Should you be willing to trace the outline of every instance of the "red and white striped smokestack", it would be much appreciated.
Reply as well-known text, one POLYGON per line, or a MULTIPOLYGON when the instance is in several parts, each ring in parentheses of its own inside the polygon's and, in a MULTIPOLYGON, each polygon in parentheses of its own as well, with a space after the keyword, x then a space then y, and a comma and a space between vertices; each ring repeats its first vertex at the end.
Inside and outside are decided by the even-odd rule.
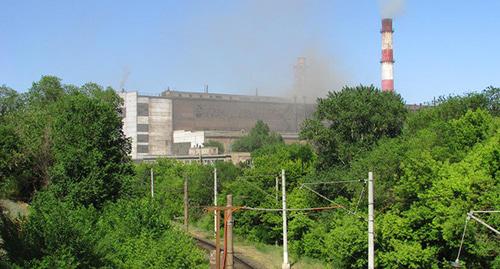
POLYGON ((383 18, 382 21, 382 27, 381 31, 382 37, 382 50, 381 69, 382 91, 394 91, 394 85, 393 68, 394 64, 393 51, 393 37, 392 18, 383 18))

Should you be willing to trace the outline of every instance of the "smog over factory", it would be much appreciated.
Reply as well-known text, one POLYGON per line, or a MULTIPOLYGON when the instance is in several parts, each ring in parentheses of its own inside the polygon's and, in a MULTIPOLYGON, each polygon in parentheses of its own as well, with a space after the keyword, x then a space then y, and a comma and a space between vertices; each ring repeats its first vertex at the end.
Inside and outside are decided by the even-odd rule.
MULTIPOLYGON (((188 155, 190 148, 203 147, 205 142, 214 141, 221 142, 230 153, 232 143, 246 134, 255 124, 257 120, 261 120, 267 124, 271 130, 280 134, 286 142, 299 142, 299 129, 303 121, 315 111, 315 98, 320 96, 311 96, 310 92, 317 92, 318 84, 317 70, 308 61, 308 57, 298 56, 293 67, 293 86, 287 97, 259 96, 257 88, 254 95, 244 95, 210 92, 207 84, 203 92, 180 91, 167 89, 157 96, 140 94, 141 91, 121 91, 120 96, 124 99, 123 114, 124 132, 126 136, 131 138, 132 144, 131 154, 133 159, 152 159, 164 156, 177 156, 188 155)), ((394 81, 393 24, 392 16, 400 12, 402 5, 402 1, 386 1, 381 4, 382 16, 387 16, 381 19, 381 58, 380 62, 381 76, 380 84, 382 91, 395 92, 394 81)), ((123 86, 129 74, 128 70, 125 70, 124 78, 119 85, 123 86)), ((418 109, 419 106, 410 105, 410 109, 418 109)))

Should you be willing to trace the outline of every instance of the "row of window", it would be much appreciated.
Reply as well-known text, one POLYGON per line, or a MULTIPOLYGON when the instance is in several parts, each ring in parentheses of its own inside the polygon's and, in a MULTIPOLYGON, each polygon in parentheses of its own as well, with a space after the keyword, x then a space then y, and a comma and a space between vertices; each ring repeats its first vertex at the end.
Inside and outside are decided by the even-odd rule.
POLYGON ((137 145, 137 153, 149 153, 149 145, 137 145))
POLYGON ((149 116, 149 104, 147 103, 137 103, 137 116, 149 116))
POLYGON ((137 132, 149 132, 149 124, 137 124, 137 132))
POLYGON ((140 143, 148 143, 149 141, 149 135, 147 134, 138 134, 137 137, 137 142, 140 143))

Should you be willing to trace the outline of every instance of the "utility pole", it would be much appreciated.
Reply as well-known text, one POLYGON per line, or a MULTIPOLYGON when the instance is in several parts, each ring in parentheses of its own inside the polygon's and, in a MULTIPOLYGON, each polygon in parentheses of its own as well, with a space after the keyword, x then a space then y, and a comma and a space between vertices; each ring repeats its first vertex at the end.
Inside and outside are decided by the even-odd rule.
POLYGON ((185 177, 184 184, 184 224, 186 232, 188 231, 188 217, 189 219, 188 212, 188 182, 187 177, 185 177))
POLYGON ((224 251, 227 251, 227 255, 226 268, 228 269, 232 269, 234 268, 233 249, 233 231, 232 202, 232 195, 228 193, 227 198, 227 207, 226 211, 227 217, 227 249, 224 249, 224 251))
POLYGON ((368 269, 374 269, 374 260, 375 256, 374 241, 374 186, 373 173, 369 171, 368 176, 368 269))
MULTIPOLYGON (((217 186, 217 168, 214 168, 214 207, 217 208, 217 191, 218 193, 217 186)), ((216 211, 214 211, 214 234, 216 237, 217 229, 217 215, 216 211)))
POLYGON ((286 198, 285 171, 286 170, 282 169, 282 203, 283 209, 282 207, 283 223, 283 260, 282 269, 290 269, 290 265, 288 260, 288 256, 287 235, 287 224, 286 203, 286 198))
POLYGON ((215 248, 216 256, 216 269, 221 269, 220 266, 220 211, 216 206, 215 211, 215 215, 216 221, 215 225, 216 235, 216 250, 215 248))
POLYGON ((150 171, 150 180, 151 188, 150 186, 151 192, 151 196, 153 199, 154 195, 154 177, 153 168, 151 168, 150 171))
MULTIPOLYGON (((275 197, 276 203, 278 206, 279 200, 279 178, 277 175, 275 178, 275 197)), ((275 244, 277 247, 278 243, 277 238, 275 241, 275 244)))

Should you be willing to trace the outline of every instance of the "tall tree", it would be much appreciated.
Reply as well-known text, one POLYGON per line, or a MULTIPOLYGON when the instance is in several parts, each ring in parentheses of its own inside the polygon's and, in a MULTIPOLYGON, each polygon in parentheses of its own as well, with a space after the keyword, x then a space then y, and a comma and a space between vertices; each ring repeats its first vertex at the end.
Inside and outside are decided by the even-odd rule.
POLYGON ((34 82, 29 90, 29 95, 30 101, 39 101, 43 103, 46 103, 55 101, 61 97, 65 94, 65 90, 61 83, 61 79, 54 76, 42 76, 39 82, 34 82))
POLYGON ((107 200, 114 200, 123 192, 127 179, 133 172, 128 154, 130 149, 129 142, 124 136, 121 119, 113 105, 105 100, 93 97, 77 92, 67 95, 60 100, 54 108, 54 117, 52 133, 54 165, 51 170, 51 180, 56 186, 60 194, 80 203, 99 206, 107 200))
POLYGON ((232 150, 238 152, 251 152, 262 147, 266 145, 274 144, 283 142, 282 137, 278 134, 274 132, 271 132, 269 126, 261 120, 258 120, 255 125, 250 131, 248 135, 242 137, 234 142, 232 146, 232 150))
POLYGON ((59 194, 58 198, 68 198, 74 202, 99 206, 107 200, 113 200, 126 191, 127 181, 134 172, 128 155, 130 146, 122 131, 120 112, 121 98, 110 88, 105 89, 94 83, 87 83, 81 87, 61 84, 59 77, 45 76, 35 83, 26 95, 26 102, 22 103, 23 109, 7 106, 10 99, 20 99, 19 95, 6 87, 2 87, 0 98, 2 111, 8 111, 0 123, 0 133, 3 134, 0 143, 2 153, 0 157, 2 195, 29 201, 37 190, 49 185, 59 194))
POLYGON ((218 153, 221 154, 225 153, 224 152, 224 146, 221 142, 213 140, 210 140, 204 143, 204 147, 216 147, 218 149, 218 153))
POLYGON ((317 109, 312 118, 305 121, 301 133, 301 137, 311 141, 315 146, 319 154, 319 166, 325 168, 334 165, 346 166, 357 155, 369 149, 378 140, 383 137, 394 137, 400 135, 407 112, 403 101, 400 95, 394 93, 382 92, 372 86, 358 86, 353 88, 345 87, 339 92, 329 92, 326 98, 318 98, 317 109))
POLYGON ((14 90, 4 85, 3 85, 1 86, 0 87, 0 117, 1 117, 7 114, 7 113, 15 111, 21 104, 21 96, 14 90))

